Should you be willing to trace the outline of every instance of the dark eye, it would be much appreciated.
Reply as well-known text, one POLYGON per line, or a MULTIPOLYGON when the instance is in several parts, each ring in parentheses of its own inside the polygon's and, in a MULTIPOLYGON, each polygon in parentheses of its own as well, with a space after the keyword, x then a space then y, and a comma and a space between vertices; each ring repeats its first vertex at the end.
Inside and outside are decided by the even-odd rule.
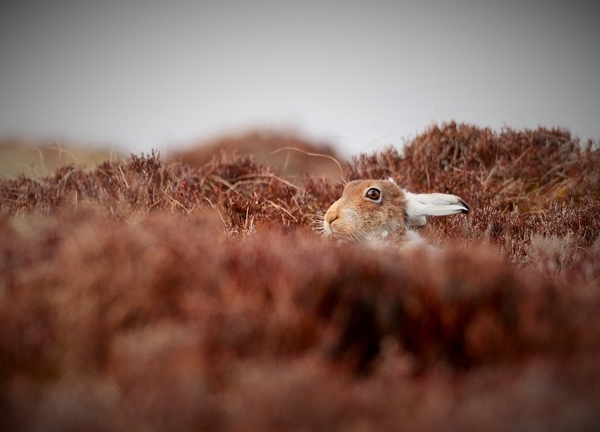
POLYGON ((367 198, 373 201, 380 201, 381 197, 381 192, 379 189, 375 188, 372 188, 368 189, 365 195, 367 198))

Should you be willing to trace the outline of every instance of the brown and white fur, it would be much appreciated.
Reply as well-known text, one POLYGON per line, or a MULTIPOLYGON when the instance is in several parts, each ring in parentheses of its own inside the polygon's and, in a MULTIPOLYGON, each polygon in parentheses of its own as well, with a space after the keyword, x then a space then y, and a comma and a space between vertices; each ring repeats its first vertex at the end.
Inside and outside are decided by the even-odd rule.
POLYGON ((332 204, 326 213, 323 222, 323 232, 325 236, 340 240, 374 242, 404 242, 417 241, 421 239, 418 233, 411 228, 426 225, 426 216, 438 216, 469 212, 469 206, 460 198, 454 195, 437 193, 427 194, 414 194, 399 187, 393 179, 383 180, 358 180, 347 183, 343 191, 342 197, 332 204))

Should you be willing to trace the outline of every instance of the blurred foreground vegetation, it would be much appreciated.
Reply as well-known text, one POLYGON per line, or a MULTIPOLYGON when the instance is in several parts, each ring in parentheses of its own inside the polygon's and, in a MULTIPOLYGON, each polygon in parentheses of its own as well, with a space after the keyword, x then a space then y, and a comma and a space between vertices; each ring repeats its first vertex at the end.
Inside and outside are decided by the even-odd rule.
POLYGON ((197 164, 178 157, 165 163, 158 153, 106 160, 90 170, 71 163, 39 177, 20 176, 0 181, 0 422, 6 430, 240 430, 432 430, 597 430, 600 421, 600 152, 596 143, 582 143, 563 130, 494 131, 455 123, 432 127, 399 150, 392 148, 369 155, 359 155, 345 166, 345 179, 391 176, 410 191, 457 193, 471 205, 471 214, 433 219, 421 232, 438 251, 324 242, 313 229, 329 205, 340 195, 343 185, 317 174, 303 176, 256 162, 250 155, 223 153, 197 164))

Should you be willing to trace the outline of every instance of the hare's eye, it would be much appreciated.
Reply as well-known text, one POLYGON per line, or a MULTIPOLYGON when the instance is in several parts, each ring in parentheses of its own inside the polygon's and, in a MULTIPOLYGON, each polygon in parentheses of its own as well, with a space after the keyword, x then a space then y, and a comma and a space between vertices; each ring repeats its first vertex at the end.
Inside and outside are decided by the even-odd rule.
POLYGON ((381 199, 381 192, 379 189, 375 188, 372 188, 368 189, 365 195, 367 198, 373 201, 379 202, 381 199))

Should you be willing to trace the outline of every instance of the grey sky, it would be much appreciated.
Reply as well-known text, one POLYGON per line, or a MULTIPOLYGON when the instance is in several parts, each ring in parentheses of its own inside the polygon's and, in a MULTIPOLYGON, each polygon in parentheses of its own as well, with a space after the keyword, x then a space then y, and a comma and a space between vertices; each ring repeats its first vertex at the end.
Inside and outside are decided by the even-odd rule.
POLYGON ((348 154, 372 150, 388 143, 400 144, 433 123, 454 120, 498 129, 504 125, 516 127, 563 126, 583 138, 600 138, 600 9, 593 2, 471 1, 253 1, 231 0, 210 2, 186 1, 21 1, 0 5, 0 137, 17 136, 87 142, 104 141, 138 151, 175 146, 253 127, 292 127, 306 136, 333 141, 348 154))

